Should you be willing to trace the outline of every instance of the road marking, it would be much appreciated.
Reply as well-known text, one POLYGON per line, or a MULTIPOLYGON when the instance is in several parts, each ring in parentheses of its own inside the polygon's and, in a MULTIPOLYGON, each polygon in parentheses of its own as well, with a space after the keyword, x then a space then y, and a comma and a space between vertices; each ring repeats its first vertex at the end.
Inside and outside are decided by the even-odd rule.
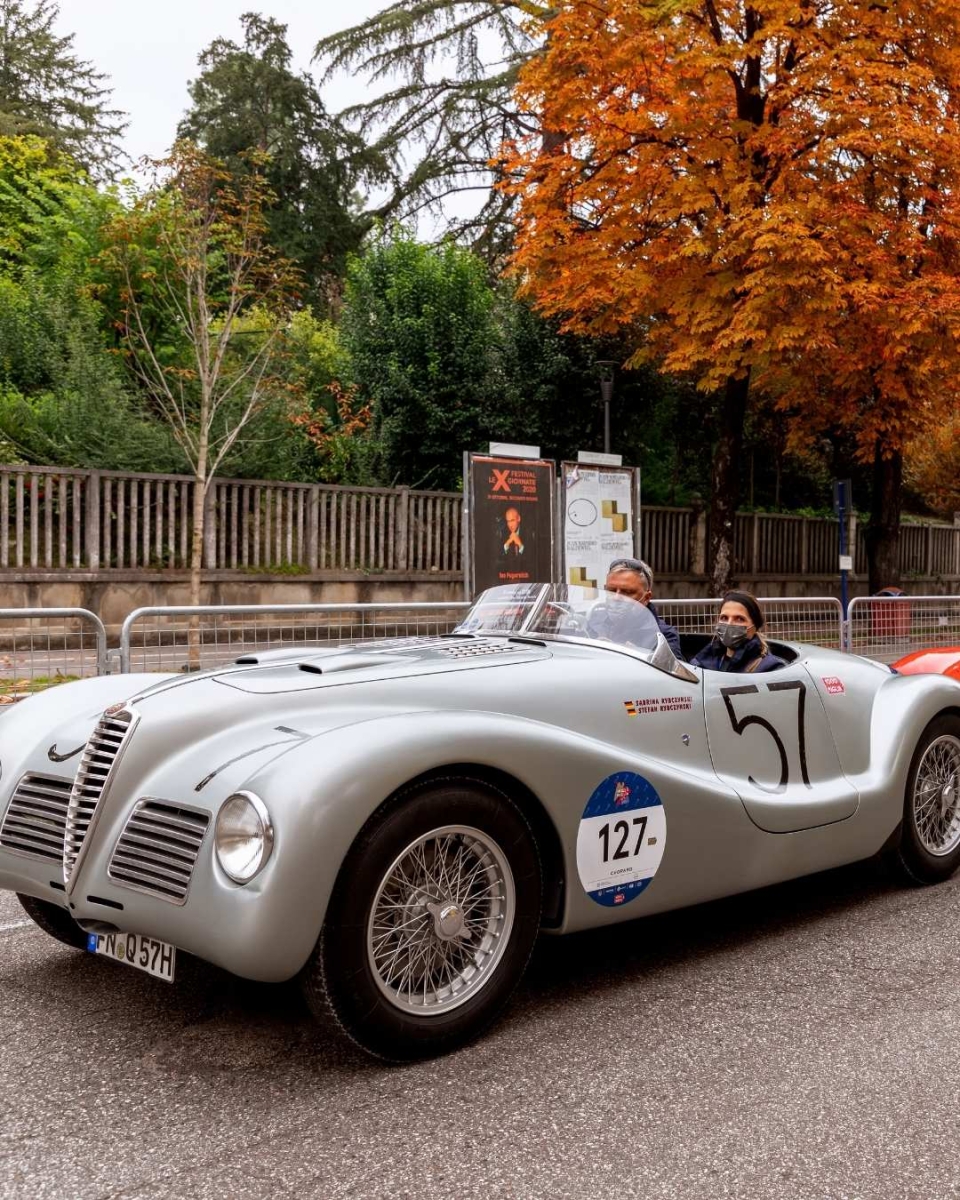
POLYGON ((0 933, 14 930, 32 925, 33 921, 28 920, 18 921, 6 924, 0 925, 0 933))

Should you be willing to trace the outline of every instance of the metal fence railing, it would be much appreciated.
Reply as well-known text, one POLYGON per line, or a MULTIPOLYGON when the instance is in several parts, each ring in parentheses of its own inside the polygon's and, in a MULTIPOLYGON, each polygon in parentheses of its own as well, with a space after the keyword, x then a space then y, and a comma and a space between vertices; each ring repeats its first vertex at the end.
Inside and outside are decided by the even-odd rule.
MULTIPOLYGON (((831 597, 796 598, 792 597, 759 597, 759 602, 763 608, 766 621, 764 632, 768 638, 802 642, 840 650, 843 644, 843 627, 842 606, 838 599, 831 597)), ((677 628, 680 633, 712 633, 715 628, 722 601, 717 599, 656 600, 656 607, 662 618, 677 628)))
POLYGON ((0 608, 0 704, 8 704, 47 686, 72 679, 89 677, 104 673, 107 669, 105 628, 98 617, 87 610, 74 608, 0 608))
POLYGON ((845 650, 888 663, 893 662, 914 650, 922 648, 960 647, 960 596, 901 596, 856 598, 849 604, 845 650))
POLYGON ((124 621, 120 636, 120 670, 125 671, 176 671, 186 669, 205 669, 229 663, 242 655, 271 650, 396 637, 438 635, 453 629, 470 606, 464 602, 396 603, 151 607, 134 610, 124 621))
MULTIPOLYGON (((463 575, 463 493, 217 478, 208 491, 204 543, 204 568, 227 572, 362 572, 369 575, 463 575)), ((180 571, 188 570, 192 537, 194 480, 187 476, 0 464, 0 570, 57 572, 180 571)), ((780 513, 739 512, 734 523, 734 574, 745 579, 783 578, 804 581, 836 577, 839 546, 837 520, 780 513)), ((704 577, 710 514, 702 507, 641 506, 642 553, 662 575, 704 577)), ((960 525, 902 524, 900 532, 900 567, 905 578, 954 581, 960 577, 960 525)), ((868 571, 864 528, 851 516, 846 534, 857 574, 868 571)))

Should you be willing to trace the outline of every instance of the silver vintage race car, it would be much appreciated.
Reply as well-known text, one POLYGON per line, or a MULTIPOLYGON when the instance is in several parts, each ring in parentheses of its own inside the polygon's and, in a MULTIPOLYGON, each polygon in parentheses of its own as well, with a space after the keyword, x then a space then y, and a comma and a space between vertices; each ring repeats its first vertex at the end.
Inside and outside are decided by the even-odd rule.
POLYGON ((701 671, 675 659, 648 610, 630 599, 561 587, 523 585, 486 592, 455 634, 262 654, 201 675, 106 677, 64 685, 22 703, 0 719, 0 888, 16 891, 32 920, 60 941, 172 979, 178 948, 250 979, 280 981, 299 976, 309 1003, 373 1055, 400 1061, 444 1052, 475 1036, 501 1012, 522 974, 540 929, 567 933, 678 908, 887 852, 918 883, 946 879, 960 862, 960 685, 941 675, 901 675, 868 660, 808 646, 776 643, 785 667, 760 675, 701 671))

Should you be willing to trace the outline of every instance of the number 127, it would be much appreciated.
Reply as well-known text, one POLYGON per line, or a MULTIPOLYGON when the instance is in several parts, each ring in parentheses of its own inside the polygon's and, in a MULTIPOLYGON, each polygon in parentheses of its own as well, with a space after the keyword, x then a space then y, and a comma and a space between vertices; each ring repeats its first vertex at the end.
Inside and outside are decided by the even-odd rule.
POLYGON ((648 820, 646 816, 632 818, 632 826, 639 827, 636 843, 632 853, 626 848, 631 828, 631 823, 622 819, 613 824, 613 836, 620 835, 620 840, 611 856, 610 852, 610 823, 604 824, 600 829, 598 835, 603 844, 603 862, 625 859, 639 854, 642 847, 644 835, 648 820))

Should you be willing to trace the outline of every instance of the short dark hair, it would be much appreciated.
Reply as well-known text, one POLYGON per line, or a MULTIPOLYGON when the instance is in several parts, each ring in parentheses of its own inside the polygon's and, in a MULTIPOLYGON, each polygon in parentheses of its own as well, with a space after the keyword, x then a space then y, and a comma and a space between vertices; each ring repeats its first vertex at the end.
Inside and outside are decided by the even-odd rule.
POLYGON ((642 576, 645 580, 648 589, 652 591, 654 579, 652 570, 648 564, 638 558, 624 557, 613 560, 608 567, 608 574, 620 570, 627 570, 642 576))

